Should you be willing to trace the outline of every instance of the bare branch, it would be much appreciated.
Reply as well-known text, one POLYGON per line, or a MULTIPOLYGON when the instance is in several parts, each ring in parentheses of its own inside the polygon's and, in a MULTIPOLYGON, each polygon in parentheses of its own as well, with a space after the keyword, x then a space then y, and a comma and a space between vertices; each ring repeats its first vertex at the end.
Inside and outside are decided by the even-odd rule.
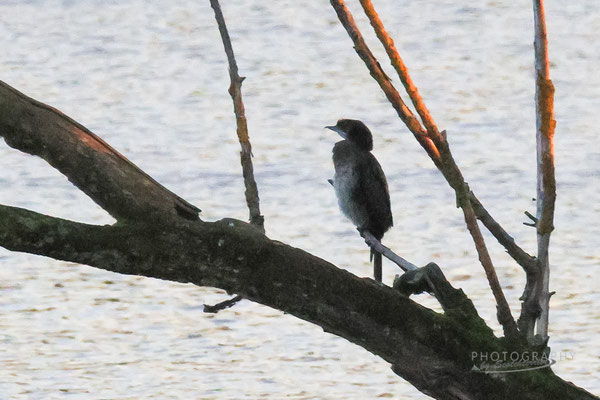
POLYGON ((463 180, 463 190, 457 190, 458 203, 462 209, 467 227, 473 239, 478 255, 480 262, 483 267, 490 287, 494 296, 497 306, 497 317, 504 330, 506 336, 514 337, 518 335, 518 331, 516 323, 511 313, 510 308, 501 287, 494 267, 483 237, 478 225, 477 220, 470 201, 468 198, 470 191, 467 185, 463 180))
POLYGON ((524 214, 533 222, 531 223, 524 223, 524 225, 533 226, 531 227, 536 227, 538 223, 538 218, 533 215, 527 211, 524 212, 524 214))
POLYGON ((498 222, 495 221, 476 197, 471 190, 470 196, 470 200, 476 216, 497 240, 506 250, 509 255, 527 272, 533 272, 537 271, 537 262, 536 258, 527 253, 515 243, 514 238, 507 233, 498 222))
MULTIPOLYGON (((436 138, 436 141, 446 141, 445 137, 440 136, 438 129, 431 115, 410 76, 408 70, 394 44, 393 40, 386 31, 381 21, 370 0, 359 0, 377 36, 384 47, 388 56, 413 104, 425 126, 430 137, 436 138)), ((537 263, 535 259, 517 246, 514 240, 491 216, 472 192, 470 192, 469 196, 475 215, 494 236, 500 244, 504 246, 511 257, 528 272, 537 267, 537 263)))
POLYGON ((253 171, 252 154, 252 148, 249 138, 244 106, 242 99, 241 87, 244 77, 240 77, 231 42, 227 29, 224 17, 220 6, 218 0, 210 0, 211 6, 214 10, 215 16, 228 60, 230 77, 231 81, 229 91, 233 101, 237 128, 237 134, 241 147, 240 155, 245 187, 245 195, 247 204, 249 211, 249 219, 251 223, 256 226, 264 233, 264 218, 260 212, 259 197, 258 190, 253 171))
POLYGON ((71 182, 85 193, 95 202, 118 220, 127 219, 145 219, 161 214, 180 215, 189 219, 197 219, 200 210, 165 188, 89 130, 54 108, 28 97, 0 80, 0 134, 9 146, 24 152, 41 157, 67 177, 71 182))
POLYGON ((390 260, 396 264, 404 271, 408 271, 417 269, 418 267, 401 257, 394 253, 392 250, 385 246, 368 231, 362 229, 361 235, 365 240, 366 244, 374 250, 390 260))
POLYGON ((330 0, 332 5, 336 11, 339 19, 353 41, 357 52, 363 60, 398 113, 400 117, 427 152, 432 160, 444 176, 450 185, 456 191, 458 205, 462 208, 466 225, 473 239, 481 263, 484 269, 491 289, 497 304, 497 314, 498 320, 503 327, 506 335, 515 336, 518 332, 517 327, 503 292, 480 230, 470 200, 470 191, 458 167, 454 161, 445 136, 445 132, 439 132, 410 79, 405 66, 388 36, 370 2, 361 0, 363 6, 387 52, 395 62, 402 80, 412 94, 411 99, 429 128, 425 131, 419 122, 402 100, 398 92, 393 86, 370 51, 343 0, 330 0))
MULTIPOLYGON (((387 54, 415 108, 427 130, 429 136, 438 137, 438 140, 445 140, 439 137, 439 131, 430 113, 411 78, 407 68, 394 44, 393 40, 386 31, 381 21, 370 0, 359 0, 362 6, 387 54)), ((515 243, 513 238, 496 222, 471 191, 470 198, 476 216, 515 260, 520 265, 527 271, 537 267, 537 261, 531 256, 524 251, 515 243)))
POLYGON ((432 141, 428 138, 427 133, 423 128, 419 121, 403 101, 400 95, 391 82, 389 78, 385 73, 365 42, 351 14, 345 5, 344 0, 330 0, 331 3, 337 14, 340 21, 353 41, 355 50, 361 58, 369 70, 371 75, 377 82, 401 119, 412 133, 439 169, 440 167, 439 153, 432 141))
POLYGON ((429 279, 437 284, 446 314, 439 314, 416 303, 396 290, 356 276, 308 253, 268 238, 243 221, 227 219, 211 223, 173 218, 170 224, 129 223, 106 226, 95 226, 59 219, 12 207, 0 206, 0 245, 11 250, 22 251, 85 264, 110 271, 220 288, 311 322, 366 349, 392 364, 394 372, 405 378, 416 387, 435 398, 447 399, 449 384, 467 399, 485 398, 492 400, 511 398, 530 400, 541 398, 592 399, 593 395, 563 381, 549 370, 523 372, 518 374, 504 374, 501 380, 491 375, 473 372, 472 351, 488 353, 516 350, 495 337, 460 290, 452 288, 433 266, 424 267, 429 279))
POLYGON ((383 45, 390 60, 392 65, 396 70, 402 82, 405 89, 409 96, 429 135, 435 134, 439 134, 438 129, 428 109, 422 99, 408 72, 407 68, 397 50, 392 39, 387 33, 381 21, 370 0, 359 0, 377 36, 383 45))
POLYGON ((414 291, 422 286, 421 279, 435 287, 445 313, 439 314, 416 303, 396 290, 356 276, 308 253, 268 238, 254 227, 241 221, 227 218, 213 223, 187 220, 173 214, 170 209, 162 209, 158 220, 136 219, 109 226, 96 226, 55 218, 19 208, 0 205, 0 246, 10 250, 25 252, 88 265, 110 271, 220 288, 311 322, 372 352, 393 365, 393 370, 423 392, 436 398, 448 398, 449 391, 466 399, 484 398, 494 400, 517 398, 528 400, 551 396, 563 399, 595 398, 590 394, 560 379, 549 370, 507 374, 501 378, 473 371, 472 351, 484 353, 522 350, 516 342, 497 339, 481 319, 464 294, 450 286, 437 267, 431 264, 424 268, 408 272, 415 278, 405 282, 414 291))
POLYGON ((549 307, 549 278, 550 270, 548 253, 551 233, 554 228, 553 223, 556 194, 556 188, 554 160, 554 135, 556 123, 554 116, 554 87, 550 78, 549 67, 547 38, 543 0, 533 0, 535 37, 534 45, 535 51, 536 90, 535 98, 536 102, 536 118, 537 164, 537 216, 538 255, 540 274, 538 280, 534 284, 534 301, 539 304, 541 313, 537 322, 536 334, 540 336, 543 340, 547 340, 549 307))

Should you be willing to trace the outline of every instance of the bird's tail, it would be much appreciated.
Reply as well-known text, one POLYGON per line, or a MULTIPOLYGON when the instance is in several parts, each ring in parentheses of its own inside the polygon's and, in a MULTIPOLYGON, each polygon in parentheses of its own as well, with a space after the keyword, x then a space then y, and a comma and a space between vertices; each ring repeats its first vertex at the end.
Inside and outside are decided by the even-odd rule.
POLYGON ((376 281, 381 282, 382 280, 382 255, 372 249, 371 248, 370 259, 372 262, 373 260, 374 274, 374 278, 376 281))

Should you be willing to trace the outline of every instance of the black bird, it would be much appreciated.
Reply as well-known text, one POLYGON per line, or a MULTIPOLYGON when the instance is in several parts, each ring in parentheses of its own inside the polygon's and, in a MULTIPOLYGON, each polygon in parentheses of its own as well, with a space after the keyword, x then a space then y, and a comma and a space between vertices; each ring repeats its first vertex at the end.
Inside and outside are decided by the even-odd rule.
MULTIPOLYGON (((359 120, 345 119, 340 119, 335 126, 325 127, 338 133, 344 140, 337 142, 333 149, 333 160, 335 171, 334 179, 330 183, 334 186, 340 209, 354 224, 360 232, 367 231, 380 241, 384 234, 393 224, 387 181, 380 165, 371 152, 373 148, 372 134, 365 124, 359 120)), ((374 277, 377 281, 382 282, 382 255, 371 250, 371 258, 374 262, 374 277)))

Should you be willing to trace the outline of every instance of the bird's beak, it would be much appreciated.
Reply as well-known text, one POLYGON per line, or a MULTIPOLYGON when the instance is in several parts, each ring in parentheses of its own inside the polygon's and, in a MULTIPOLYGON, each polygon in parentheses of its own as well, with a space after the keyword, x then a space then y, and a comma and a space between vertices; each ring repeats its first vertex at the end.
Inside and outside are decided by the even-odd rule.
POLYGON ((337 126, 325 126, 326 129, 329 129, 334 131, 338 133, 342 138, 347 139, 347 136, 345 132, 337 126))

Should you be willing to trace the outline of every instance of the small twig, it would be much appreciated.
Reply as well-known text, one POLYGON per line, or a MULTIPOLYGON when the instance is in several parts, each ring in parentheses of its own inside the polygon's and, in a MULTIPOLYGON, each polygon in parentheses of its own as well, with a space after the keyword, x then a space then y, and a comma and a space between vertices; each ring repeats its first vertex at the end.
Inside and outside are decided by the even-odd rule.
POLYGON ((526 273, 537 271, 537 262, 536 258, 527 253, 519 246, 515 242, 514 238, 506 232, 503 228, 488 212, 479 201, 471 190, 470 196, 470 200, 476 216, 488 230, 506 250, 509 255, 523 268, 526 273))
MULTIPOLYGON (((252 149, 248 134, 248 130, 241 90, 242 83, 245 78, 239 76, 237 64, 223 14, 218 0, 210 0, 211 7, 213 8, 229 66, 230 82, 229 93, 232 98, 234 107, 234 112, 236 117, 237 135, 241 148, 240 157, 245 187, 245 195, 246 201, 249 211, 249 219, 250 223, 258 228, 261 232, 265 233, 264 222, 264 218, 261 214, 260 207, 258 189, 254 176, 252 158, 252 149)), ((211 312, 215 313, 223 309, 231 307, 243 298, 238 295, 231 299, 213 306, 205 305, 204 312, 211 312)))
POLYGON ((361 231, 361 236, 365 239, 365 243, 371 248, 399 266, 402 270, 407 271, 414 270, 418 267, 410 262, 394 253, 392 250, 385 246, 378 240, 369 232, 365 230, 361 231))
POLYGON ((535 223, 537 223, 538 222, 538 218, 534 216, 529 212, 528 211, 524 211, 524 214, 529 218, 535 223))
POLYGON ((237 134, 241 147, 241 151, 240 155, 245 187, 245 195, 249 213, 250 223, 256 226, 264 233, 264 218, 260 212, 258 188, 253 174, 252 153, 252 148, 249 138, 247 125, 241 91, 241 87, 244 77, 240 77, 231 42, 227 29, 223 14, 220 6, 218 0, 210 0, 211 6, 214 10, 215 16, 228 60, 230 77, 231 81, 229 91, 233 101, 237 127, 237 134))
POLYGON ((517 325, 512 315, 511 311, 498 279, 495 269, 488 251, 482 234, 477 223, 477 221, 469 196, 470 191, 466 183, 463 182, 463 190, 456 190, 464 216, 465 222, 474 242, 480 262, 484 269, 488 282, 497 305, 497 318, 504 330, 505 335, 515 337, 518 333, 517 325))
POLYGON ((531 223, 525 222, 523 222, 524 225, 533 227, 537 227, 538 222, 538 218, 537 218, 527 211, 524 211, 524 214, 533 221, 531 223))
POLYGON ((228 300, 218 303, 214 305, 210 305, 204 304, 204 310, 202 310, 206 313, 218 313, 218 312, 231 307, 240 301, 244 299, 242 296, 237 295, 232 298, 228 300))

